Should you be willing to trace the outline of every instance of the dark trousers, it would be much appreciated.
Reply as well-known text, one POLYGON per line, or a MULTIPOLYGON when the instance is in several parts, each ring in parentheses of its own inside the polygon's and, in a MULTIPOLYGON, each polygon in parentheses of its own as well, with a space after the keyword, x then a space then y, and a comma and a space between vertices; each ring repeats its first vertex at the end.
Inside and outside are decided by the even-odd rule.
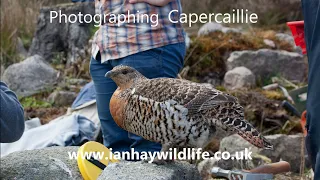
POLYGON ((302 0, 302 5, 304 17, 305 25, 305 39, 307 44, 308 62, 309 66, 308 83, 308 88, 307 111, 307 126, 308 134, 306 138, 306 145, 310 159, 312 163, 315 174, 314 179, 320 179, 320 0, 302 0))

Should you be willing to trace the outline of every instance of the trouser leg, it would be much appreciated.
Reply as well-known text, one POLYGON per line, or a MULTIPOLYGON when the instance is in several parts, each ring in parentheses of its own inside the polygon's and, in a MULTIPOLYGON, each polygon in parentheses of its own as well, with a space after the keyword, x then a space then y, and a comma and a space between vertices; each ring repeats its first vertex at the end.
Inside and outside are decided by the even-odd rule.
POLYGON ((305 28, 305 39, 307 44, 308 62, 309 67, 308 82, 308 88, 307 111, 307 124, 308 134, 306 140, 306 145, 310 159, 312 163, 313 169, 315 173, 315 179, 320 179, 320 0, 302 0, 302 7, 304 16, 305 28))

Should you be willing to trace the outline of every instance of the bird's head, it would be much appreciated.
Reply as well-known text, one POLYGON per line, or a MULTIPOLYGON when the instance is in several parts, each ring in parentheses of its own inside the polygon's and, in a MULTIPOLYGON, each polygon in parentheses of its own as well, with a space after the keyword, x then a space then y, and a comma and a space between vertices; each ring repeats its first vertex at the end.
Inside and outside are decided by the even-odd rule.
POLYGON ((145 78, 144 76, 135 69, 131 67, 122 65, 120 65, 115 67, 110 71, 109 71, 104 75, 109 78, 110 78, 121 88, 127 88, 131 86, 135 81, 136 80, 143 78, 145 78))

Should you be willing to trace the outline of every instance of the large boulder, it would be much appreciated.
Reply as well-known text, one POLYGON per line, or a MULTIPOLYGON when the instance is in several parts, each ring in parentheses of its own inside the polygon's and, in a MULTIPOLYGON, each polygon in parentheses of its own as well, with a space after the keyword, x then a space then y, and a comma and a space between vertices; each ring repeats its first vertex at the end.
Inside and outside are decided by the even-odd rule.
MULTIPOLYGON (((74 180, 83 179, 78 167, 77 160, 69 158, 69 153, 77 153, 79 147, 54 147, 38 150, 33 150, 17 152, 12 153, 2 158, 1 157, 0 170, 1 170, 0 179, 6 180, 17 179, 33 180, 34 179, 45 179, 56 180, 54 179, 74 180)), ((146 162, 131 162, 121 161, 120 163, 110 164, 107 167, 103 172, 98 179, 101 180, 134 180, 138 179, 145 180, 153 179, 170 180, 201 180, 200 175, 195 165, 192 165, 186 162, 180 162, 170 163, 166 165, 160 165, 150 164, 146 162)))
POLYGON ((14 91, 18 96, 29 96, 46 90, 53 87, 57 83, 58 79, 58 72, 45 62, 43 58, 38 55, 30 57, 20 63, 14 64, 8 67, 5 71, 3 75, 3 81, 6 82, 10 89, 14 91))
POLYGON ((298 53, 283 51, 264 49, 256 51, 236 51, 231 54, 227 61, 227 65, 228 71, 236 67, 243 66, 249 69, 254 73, 256 77, 261 79, 268 78, 279 75, 289 80, 302 81, 305 79, 306 72, 307 66, 303 59, 302 55, 298 53))
MULTIPOLYGON (((81 24, 79 18, 77 23, 65 23, 65 18, 61 16, 62 22, 59 21, 59 15, 57 18, 52 18, 52 21, 50 22, 51 18, 50 13, 55 12, 60 13, 69 17, 72 13, 77 15, 80 13, 85 14, 83 15, 89 14, 93 16, 95 13, 94 7, 94 3, 90 2, 84 3, 75 3, 58 5, 53 7, 45 7, 40 10, 40 14, 38 18, 37 27, 29 52, 30 55, 38 54, 44 57, 48 61, 52 61, 52 59, 57 52, 64 52, 67 56, 68 63, 74 62, 79 59, 86 57, 85 50, 86 46, 89 42, 90 36, 92 35, 91 32, 92 24, 85 24, 83 18, 81 24)), ((57 14, 51 13, 53 17, 57 14)), ((73 22, 74 17, 70 18, 73 22)))
POLYGON ((304 138, 302 134, 292 135, 284 135, 282 134, 266 136, 266 139, 270 141, 274 145, 274 150, 268 150, 260 149, 252 145, 238 135, 237 134, 222 139, 220 146, 220 151, 227 151, 232 154, 236 152, 242 151, 246 148, 249 148, 253 154, 257 154, 265 156, 269 158, 274 162, 277 162, 281 160, 287 161, 291 164, 291 168, 292 172, 300 172, 301 158, 302 152, 301 143, 304 138))
POLYGON ((108 165, 107 167, 100 176, 97 180, 138 180, 136 179, 143 180, 151 180, 149 179, 156 180, 200 180, 201 178, 199 172, 195 166, 185 162, 180 162, 170 163, 166 165, 158 165, 152 164, 145 162, 119 162, 121 163, 116 163, 108 165))
POLYGON ((250 70, 245 67, 241 66, 243 67, 237 67, 227 72, 224 77, 224 86, 228 89, 233 90, 235 89, 250 88, 254 87, 256 83, 256 80, 254 75, 250 70))
POLYGON ((0 169, 1 167, 0 179, 6 180, 19 179, 17 180, 25 179, 23 180, 46 179, 52 179, 50 180, 61 179, 68 180, 83 179, 78 169, 77 160, 69 158, 68 152, 73 152, 77 153, 79 147, 55 147, 53 148, 48 148, 40 150, 36 150, 17 152, 11 154, 2 158, 1 157, 0 169))

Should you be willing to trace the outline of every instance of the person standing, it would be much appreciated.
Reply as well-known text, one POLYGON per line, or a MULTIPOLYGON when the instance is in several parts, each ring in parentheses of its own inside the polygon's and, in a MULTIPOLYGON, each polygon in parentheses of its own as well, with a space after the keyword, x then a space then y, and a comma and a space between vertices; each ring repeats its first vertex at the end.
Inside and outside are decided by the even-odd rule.
POLYGON ((23 108, 14 92, 13 92, 8 88, 6 84, 0 81, 0 131, 1 133, 0 138, 0 142, 3 143, 11 143, 16 141, 20 139, 24 131, 25 123, 24 116, 24 112, 23 108))
POLYGON ((319 114, 320 110, 320 0, 302 0, 302 6, 304 18, 305 34, 305 39, 307 47, 308 63, 309 67, 308 82, 308 87, 307 110, 307 123, 306 127, 307 129, 306 146, 309 156, 311 160, 313 169, 315 174, 313 179, 320 179, 320 118, 319 114))
MULTIPOLYGON (((90 72, 95 86, 97 102, 98 112, 101 123, 104 145, 114 151, 129 151, 134 147, 136 152, 149 151, 155 152, 161 150, 161 145, 156 143, 145 140, 141 137, 137 136, 118 127, 112 118, 109 108, 110 99, 117 87, 115 83, 110 79, 105 77, 105 74, 116 66, 121 65, 131 66, 148 78, 166 77, 175 78, 183 66, 186 51, 185 42, 185 33, 180 23, 171 23, 168 17, 170 11, 175 10, 181 11, 181 7, 180 0, 96 0, 95 5, 96 11, 102 15, 111 13, 124 15, 128 18, 133 18, 132 13, 136 17, 142 14, 152 17, 158 16, 157 23, 149 21, 139 22, 126 22, 122 24, 105 22, 98 30, 94 36, 92 58, 90 64, 90 72), (130 17, 127 16, 130 11, 130 17)), ((171 20, 178 21, 180 14, 176 13, 172 13, 171 20)))

